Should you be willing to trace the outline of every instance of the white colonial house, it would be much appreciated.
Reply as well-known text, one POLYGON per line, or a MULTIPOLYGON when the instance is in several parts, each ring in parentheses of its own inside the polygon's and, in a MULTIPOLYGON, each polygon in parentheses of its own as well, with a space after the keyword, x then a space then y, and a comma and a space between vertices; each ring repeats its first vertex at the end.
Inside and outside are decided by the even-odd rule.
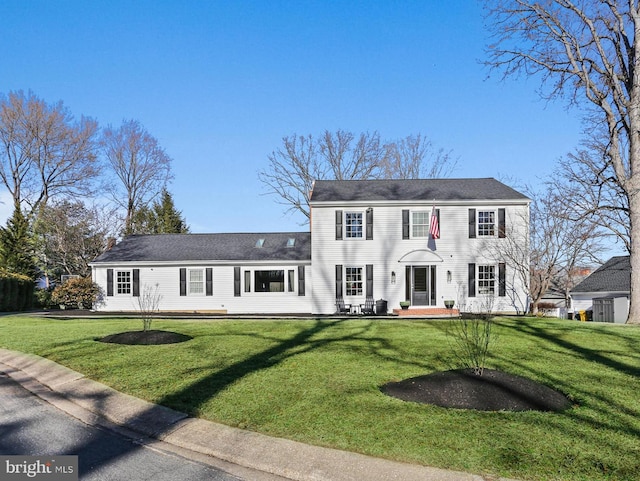
POLYGON ((158 293, 161 311, 202 312, 236 314, 291 314, 378 313, 387 309, 406 314, 443 314, 451 300, 459 310, 474 312, 490 309, 495 312, 523 313, 528 305, 527 280, 514 263, 527 266, 526 249, 521 249, 523 259, 514 260, 513 245, 525 245, 528 238, 529 198, 492 178, 475 179, 381 180, 363 181, 317 181, 312 191, 310 232, 276 233, 144 235, 127 237, 91 263, 94 279, 106 294, 97 309, 107 311, 136 311, 142 291, 152 289, 158 293), (401 300, 410 302, 408 311, 400 311, 401 300))

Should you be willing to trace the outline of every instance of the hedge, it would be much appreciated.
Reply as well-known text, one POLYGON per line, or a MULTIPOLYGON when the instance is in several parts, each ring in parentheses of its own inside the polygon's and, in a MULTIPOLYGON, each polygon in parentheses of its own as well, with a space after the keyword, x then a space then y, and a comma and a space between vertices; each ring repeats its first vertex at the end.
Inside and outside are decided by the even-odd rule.
POLYGON ((0 271, 0 311, 23 311, 33 307, 34 297, 34 289, 35 285, 33 281, 26 276, 11 273, 4 271, 0 271))

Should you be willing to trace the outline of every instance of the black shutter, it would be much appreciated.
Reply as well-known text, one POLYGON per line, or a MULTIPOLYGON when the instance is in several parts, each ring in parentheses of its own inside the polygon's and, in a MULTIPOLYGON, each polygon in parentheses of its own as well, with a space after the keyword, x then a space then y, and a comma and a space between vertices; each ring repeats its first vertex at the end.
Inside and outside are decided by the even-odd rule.
POLYGON ((343 266, 341 265, 336 265, 335 268, 335 280, 336 298, 339 299, 343 297, 342 280, 342 274, 343 266))
POLYGON ((366 297, 373 297, 373 265, 366 265, 366 297))
POLYGON ((336 210, 335 213, 335 228, 336 240, 342 240, 343 236, 343 214, 342 210, 336 210))
POLYGON ((499 294, 497 294, 501 297, 505 297, 506 295, 506 264, 504 263, 499 263, 498 275, 499 283, 499 294))
POLYGON ((409 210, 402 210, 402 239, 408 239, 410 238, 409 233, 410 235, 409 213, 409 210))
POLYGON ((213 294, 213 275, 212 268, 206 268, 206 296, 212 296, 213 294))
POLYGON ((500 208, 499 210, 498 208, 498 237, 501 238, 505 238, 506 236, 506 227, 505 210, 504 208, 500 208))
POLYGON ((435 306, 437 303, 437 292, 436 265, 432 265, 430 268, 430 304, 435 306))
POLYGON ((113 269, 107 269, 107 296, 113 296, 114 294, 114 285, 113 281, 114 273, 113 269))
POLYGON ((240 297, 241 295, 241 268, 239 267, 234 267, 234 297, 240 297))
POLYGON ((411 279, 412 270, 411 266, 406 266, 405 271, 405 300, 407 301, 411 301, 411 291, 412 277, 411 279))
POLYGON ((469 216, 468 214, 469 222, 469 238, 476 238, 476 209, 469 209, 469 216))
POLYGON ((140 293, 139 288, 139 269, 133 269, 133 280, 132 293, 134 297, 139 297, 140 293))
POLYGON ((372 208, 368 208, 366 212, 366 240, 372 240, 373 238, 373 210, 372 208))
POLYGON ((179 290, 180 296, 186 296, 187 294, 186 272, 186 268, 180 268, 179 271, 179 290))
POLYGON ((436 219, 437 217, 439 233, 441 234, 442 232, 442 225, 440 219, 440 209, 435 209, 436 219))
POLYGON ((305 266, 298 266, 298 296, 305 296, 305 266))
POLYGON ((468 297, 476 297, 476 264, 471 262, 468 266, 468 297))

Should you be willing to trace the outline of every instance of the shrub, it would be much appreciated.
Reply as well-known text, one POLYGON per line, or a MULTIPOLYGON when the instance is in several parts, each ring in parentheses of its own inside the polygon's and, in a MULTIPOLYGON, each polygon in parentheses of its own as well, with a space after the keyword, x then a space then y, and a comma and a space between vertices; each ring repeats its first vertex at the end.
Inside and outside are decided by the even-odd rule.
POLYGON ((149 331, 151 326, 152 321, 155 315, 158 311, 162 296, 159 292, 159 285, 156 283, 153 287, 146 284, 144 286, 141 294, 138 298, 138 303, 140 316, 143 322, 143 331, 149 331))
POLYGON ((35 291, 35 305, 40 308, 49 309, 55 304, 52 301, 52 289, 36 288, 35 291))
POLYGON ((100 289, 98 285, 92 282, 91 278, 84 277, 67 280, 64 284, 56 287, 53 291, 51 298, 52 303, 67 307, 76 308, 91 308, 96 301, 100 293, 100 289))

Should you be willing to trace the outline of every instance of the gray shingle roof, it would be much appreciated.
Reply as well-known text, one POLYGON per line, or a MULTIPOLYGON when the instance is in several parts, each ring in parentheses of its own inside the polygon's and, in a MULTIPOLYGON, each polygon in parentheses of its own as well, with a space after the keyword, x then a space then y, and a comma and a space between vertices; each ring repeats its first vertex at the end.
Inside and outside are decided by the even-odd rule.
POLYGON ((465 178, 461 179, 416 179, 394 180, 333 181, 319 180, 315 182, 310 202, 371 201, 409 201, 416 200, 433 201, 490 200, 529 200, 526 196, 493 178, 465 178))
POLYGON ((630 292, 630 287, 631 275, 630 256, 617 256, 610 259, 571 290, 571 292, 630 292))
POLYGON ((311 241, 309 232, 295 232, 290 233, 178 234, 136 235, 127 237, 110 250, 103 253, 92 262, 96 263, 127 262, 146 262, 195 261, 311 261, 311 241), (287 247, 288 239, 295 239, 294 247, 287 247), (264 239, 264 246, 256 247, 258 239, 264 239))

